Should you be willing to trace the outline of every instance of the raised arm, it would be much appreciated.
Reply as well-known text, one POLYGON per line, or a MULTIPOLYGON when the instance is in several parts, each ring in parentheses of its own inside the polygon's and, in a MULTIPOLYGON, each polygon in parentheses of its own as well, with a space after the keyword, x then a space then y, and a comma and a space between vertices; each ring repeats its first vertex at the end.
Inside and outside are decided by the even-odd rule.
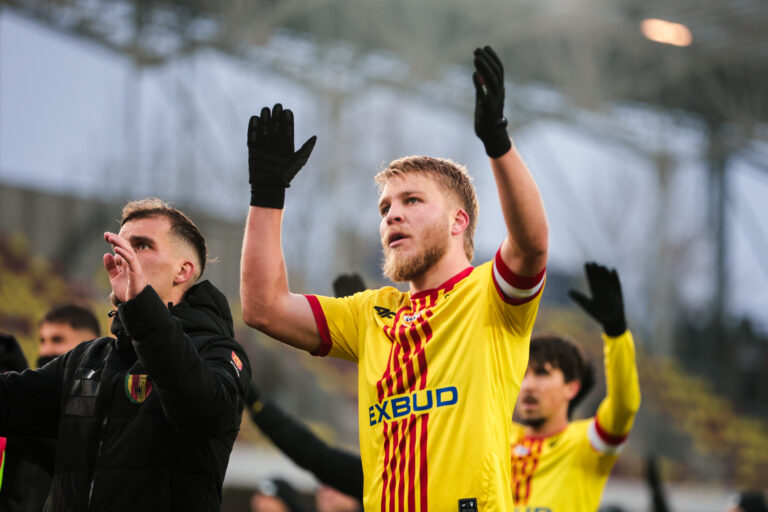
POLYGON ((502 62, 491 47, 475 49, 474 57, 475 71, 473 78, 476 90, 475 132, 482 141, 490 160, 498 190, 502 211, 507 229, 507 237, 501 247, 501 257, 513 272, 524 277, 534 276, 543 270, 546 264, 548 247, 548 225, 542 199, 536 183, 507 134, 507 121, 503 114, 504 100, 504 83, 502 62))
POLYGON ((633 338, 626 325, 621 287, 618 275, 615 271, 594 263, 586 263, 585 268, 592 299, 574 290, 569 291, 569 295, 591 316, 603 326, 604 356, 607 395, 598 408, 596 432, 607 445, 621 445, 632 426, 635 415, 640 405, 640 390, 635 358, 633 338))
POLYGON ((248 397, 248 411, 252 420, 273 443, 289 458, 299 466, 313 473, 318 480, 343 493, 354 497, 362 501, 363 481, 363 473, 360 455, 330 446, 317 436, 306 426, 280 409, 277 405, 260 398, 259 389, 251 382, 248 397))
POLYGON ((291 110, 283 110, 281 104, 276 104, 271 111, 265 107, 258 116, 251 116, 248 129, 249 173, 251 188, 251 201, 244 236, 241 260, 240 288, 243 316, 245 323, 287 344, 312 352, 318 349, 321 341, 309 303, 303 296, 290 293, 281 244, 282 211, 286 189, 295 175, 307 161, 317 138, 311 137, 298 151, 294 152, 293 116, 291 110))

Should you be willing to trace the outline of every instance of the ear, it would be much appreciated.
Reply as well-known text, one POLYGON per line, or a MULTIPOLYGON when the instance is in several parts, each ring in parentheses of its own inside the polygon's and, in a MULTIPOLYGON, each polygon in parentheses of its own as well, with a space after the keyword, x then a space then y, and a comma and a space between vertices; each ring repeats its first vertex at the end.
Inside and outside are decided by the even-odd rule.
POLYGON ((177 264, 177 268, 176 272, 174 276, 174 285, 192 284, 192 281, 194 281, 195 269, 196 271, 195 264, 190 260, 179 260, 177 264))
POLYGON ((456 235, 460 234, 468 227, 469 223, 469 217, 465 210, 461 208, 458 208, 455 213, 452 220, 451 229, 451 235, 456 235))
POLYGON ((572 400, 578 393, 581 388, 581 382, 577 379, 572 380, 572 381, 565 383, 565 391, 568 401, 572 400))

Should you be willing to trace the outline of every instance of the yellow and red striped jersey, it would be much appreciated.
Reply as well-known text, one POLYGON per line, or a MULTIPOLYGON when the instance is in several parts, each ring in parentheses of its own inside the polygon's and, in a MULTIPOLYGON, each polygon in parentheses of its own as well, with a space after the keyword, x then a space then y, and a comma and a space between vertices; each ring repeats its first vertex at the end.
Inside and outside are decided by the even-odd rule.
POLYGON ((366 511, 395 512, 469 510, 507 512, 513 507, 510 486, 511 470, 509 454, 512 413, 528 361, 530 336, 544 282, 544 271, 532 278, 517 277, 497 254, 493 262, 467 268, 437 288, 411 295, 391 287, 366 291, 340 299, 308 295, 323 342, 317 355, 330 355, 358 362, 360 445, 365 479, 364 504, 366 511))
POLYGON ((633 339, 629 330, 616 338, 603 335, 607 393, 594 418, 570 422, 564 430, 548 437, 529 437, 525 435, 525 426, 513 423, 512 466, 512 490, 515 512, 564 512, 593 511, 598 509, 605 484, 630 431, 634 417, 640 403, 640 392, 635 360, 633 339))

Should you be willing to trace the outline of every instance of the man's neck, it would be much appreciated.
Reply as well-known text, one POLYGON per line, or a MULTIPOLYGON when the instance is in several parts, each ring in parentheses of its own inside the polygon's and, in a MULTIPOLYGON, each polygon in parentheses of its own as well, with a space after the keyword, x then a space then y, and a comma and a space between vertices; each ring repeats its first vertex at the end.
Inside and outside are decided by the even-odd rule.
POLYGON ((410 281, 410 291, 412 295, 427 290, 436 288, 447 281, 471 265, 465 255, 462 252, 461 256, 457 256, 451 257, 447 255, 420 276, 410 281))
POLYGON ((545 438, 556 434, 564 430, 568 426, 569 422, 567 416, 561 416, 549 418, 545 423, 537 427, 534 427, 526 425, 524 431, 526 437, 532 437, 545 438))

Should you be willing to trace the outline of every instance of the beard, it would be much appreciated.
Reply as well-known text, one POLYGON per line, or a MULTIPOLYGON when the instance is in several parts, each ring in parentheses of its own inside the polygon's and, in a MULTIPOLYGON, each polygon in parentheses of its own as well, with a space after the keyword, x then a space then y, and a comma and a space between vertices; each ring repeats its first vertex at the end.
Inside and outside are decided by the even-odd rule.
POLYGON ((422 237, 423 241, 416 253, 409 256, 402 256, 398 254, 399 248, 390 249, 386 243, 382 242, 384 253, 384 261, 382 265, 383 272, 386 277, 395 282, 411 281, 422 275, 437 263, 447 253, 450 236, 445 226, 440 223, 436 223, 425 229, 422 237))
POLYGON ((531 428, 536 429, 540 428, 548 419, 541 417, 532 417, 528 418, 521 418, 520 423, 531 428))

